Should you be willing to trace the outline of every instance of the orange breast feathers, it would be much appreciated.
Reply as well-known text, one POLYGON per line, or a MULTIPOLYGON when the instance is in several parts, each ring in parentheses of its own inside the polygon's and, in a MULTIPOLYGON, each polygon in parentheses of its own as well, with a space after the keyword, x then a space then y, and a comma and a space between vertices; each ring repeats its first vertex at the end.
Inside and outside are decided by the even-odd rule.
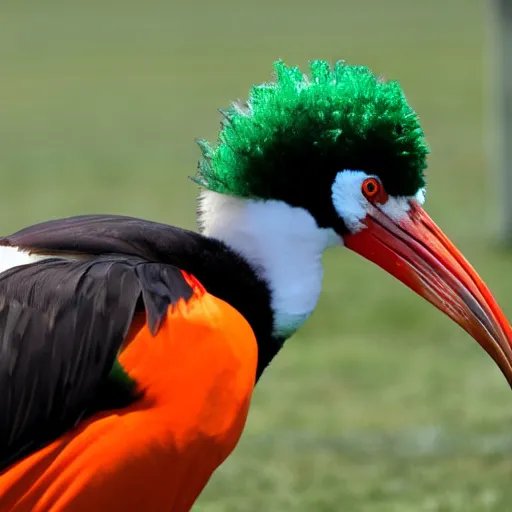
POLYGON ((243 317, 229 305, 206 292, 194 279, 187 277, 194 290, 192 298, 186 304, 183 300, 170 310, 156 337, 152 337, 146 325, 139 327, 123 350, 119 360, 131 377, 137 381, 144 393, 140 400, 128 408, 98 414, 84 421, 56 441, 15 464, 0 475, 0 512, 115 512, 184 512, 189 510, 215 469, 225 460, 237 443, 244 427, 255 381, 257 361, 257 347, 253 332, 243 317))

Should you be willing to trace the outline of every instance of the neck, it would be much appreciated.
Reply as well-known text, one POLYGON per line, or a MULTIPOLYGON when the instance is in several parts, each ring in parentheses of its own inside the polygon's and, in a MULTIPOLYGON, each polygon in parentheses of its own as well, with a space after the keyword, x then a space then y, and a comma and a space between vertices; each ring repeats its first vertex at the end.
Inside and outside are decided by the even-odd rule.
POLYGON ((281 201, 241 199, 206 191, 200 197, 199 221, 204 234, 222 241, 246 259, 258 275, 266 281, 271 291, 271 305, 274 316, 274 336, 286 338, 291 336, 305 321, 313 311, 320 295, 323 274, 322 253, 329 246, 339 244, 340 240, 332 230, 319 228, 311 215, 305 209, 292 207, 281 201))

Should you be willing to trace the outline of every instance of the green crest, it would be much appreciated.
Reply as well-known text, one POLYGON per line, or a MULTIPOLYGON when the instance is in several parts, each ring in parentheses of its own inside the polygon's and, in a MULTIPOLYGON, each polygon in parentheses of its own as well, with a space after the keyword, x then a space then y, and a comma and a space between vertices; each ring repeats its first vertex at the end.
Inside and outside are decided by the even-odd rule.
POLYGON ((300 205, 311 202, 311 195, 321 188, 330 187, 336 173, 345 169, 360 170, 379 176, 388 192, 393 195, 412 195, 425 185, 424 173, 428 148, 416 113, 408 104, 399 83, 395 81, 385 81, 374 75, 367 67, 349 65, 340 60, 331 68, 327 62, 317 60, 310 63, 310 77, 306 76, 296 67, 289 67, 280 60, 274 64, 276 82, 253 86, 246 105, 235 105, 222 112, 224 118, 217 145, 213 146, 203 140, 198 141, 203 154, 195 181, 206 188, 221 193, 250 198, 279 199, 300 205))

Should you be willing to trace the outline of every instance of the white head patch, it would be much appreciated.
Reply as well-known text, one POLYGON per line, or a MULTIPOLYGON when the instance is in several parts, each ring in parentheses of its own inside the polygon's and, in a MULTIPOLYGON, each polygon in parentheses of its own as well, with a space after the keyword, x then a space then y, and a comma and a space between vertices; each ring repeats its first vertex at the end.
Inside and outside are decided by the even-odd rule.
MULTIPOLYGON (((336 211, 343 220, 348 229, 353 233, 359 231, 365 227, 363 221, 368 212, 370 204, 368 200, 363 194, 362 189, 362 185, 365 179, 372 177, 378 179, 376 176, 369 175, 362 171, 345 170, 338 173, 332 186, 332 200, 336 211)), ((422 205, 425 199, 425 188, 419 190, 415 196, 404 196, 396 197, 390 196, 384 204, 377 204, 383 212, 396 222, 402 219, 408 212, 410 208, 410 200, 414 198, 422 205)))

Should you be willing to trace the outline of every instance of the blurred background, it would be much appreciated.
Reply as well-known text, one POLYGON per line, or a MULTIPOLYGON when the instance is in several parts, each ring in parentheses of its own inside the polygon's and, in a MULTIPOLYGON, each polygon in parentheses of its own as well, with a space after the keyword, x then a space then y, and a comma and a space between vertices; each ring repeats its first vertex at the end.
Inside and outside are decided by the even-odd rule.
MULTIPOLYGON (((273 60, 305 66, 309 59, 345 60, 370 66, 376 73, 400 80, 412 106, 419 112, 432 149, 428 179, 427 210, 459 247, 490 286, 507 314, 512 317, 512 256, 498 242, 500 187, 485 143, 492 139, 485 80, 489 77, 486 0, 372 0, 191 1, 179 0, 29 0, 2 3, 0 10, 0 232, 5 233, 48 218, 95 212, 127 214, 194 228, 196 186, 186 178, 194 173, 199 154, 194 137, 216 138, 220 117, 216 109, 247 95, 250 85, 271 79, 273 60)), ((336 251, 326 256, 326 282, 318 309, 304 328, 289 342, 259 383, 245 433, 238 448, 212 479, 194 510, 198 512, 265 511, 506 511, 512 501, 512 396, 506 382, 489 357, 462 330, 390 277, 352 253, 336 251)))

